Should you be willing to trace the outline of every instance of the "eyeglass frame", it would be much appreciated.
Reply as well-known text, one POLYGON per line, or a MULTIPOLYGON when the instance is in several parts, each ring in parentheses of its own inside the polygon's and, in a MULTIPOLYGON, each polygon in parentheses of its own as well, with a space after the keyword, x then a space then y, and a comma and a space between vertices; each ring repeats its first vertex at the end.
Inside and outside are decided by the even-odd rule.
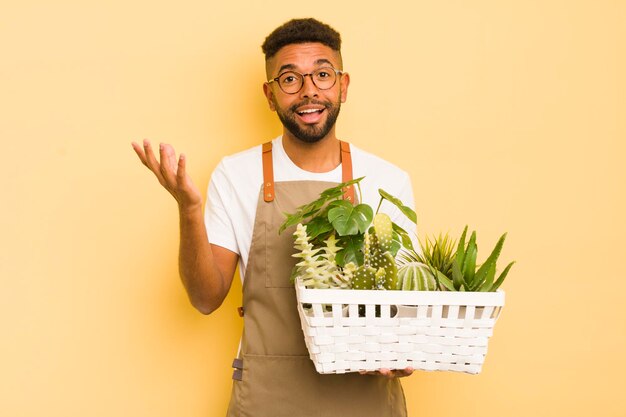
POLYGON ((303 74, 297 71, 293 70, 288 70, 281 73, 276 77, 267 81, 268 85, 269 83, 276 82, 280 89, 283 93, 291 95, 299 93, 304 86, 306 76, 310 76, 312 82, 315 87, 320 90, 328 90, 334 87, 339 77, 335 78, 334 83, 330 87, 324 88, 319 87, 315 82, 313 75, 318 71, 325 69, 332 70, 335 74, 340 76, 344 74, 344 72, 340 70, 336 69, 332 67, 320 67, 311 73, 303 74), (298 90, 292 93, 286 92, 282 87, 278 81, 282 75, 287 73, 293 73, 301 76, 302 78, 301 85, 298 90))

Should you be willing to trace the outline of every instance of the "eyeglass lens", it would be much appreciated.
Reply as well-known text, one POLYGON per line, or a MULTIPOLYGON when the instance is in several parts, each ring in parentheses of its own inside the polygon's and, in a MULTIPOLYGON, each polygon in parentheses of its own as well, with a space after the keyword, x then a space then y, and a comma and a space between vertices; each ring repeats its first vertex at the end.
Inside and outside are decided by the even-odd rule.
POLYGON ((286 93, 290 94, 297 93, 302 87, 304 83, 304 77, 310 76, 313 82, 316 87, 323 90, 332 88, 336 81, 337 76, 336 71, 332 68, 320 68, 309 74, 301 74, 296 72, 290 71, 281 74, 278 78, 278 82, 281 89, 286 93))

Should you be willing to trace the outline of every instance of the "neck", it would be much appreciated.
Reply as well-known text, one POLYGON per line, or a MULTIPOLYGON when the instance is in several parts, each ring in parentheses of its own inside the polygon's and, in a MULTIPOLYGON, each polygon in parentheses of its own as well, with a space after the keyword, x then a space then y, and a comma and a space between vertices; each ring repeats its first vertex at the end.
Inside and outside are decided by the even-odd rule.
POLYGON ((319 141, 314 143, 306 143, 296 138, 288 131, 284 132, 282 141, 284 150, 293 163, 303 170, 316 173, 331 171, 341 164, 340 143, 334 134, 334 128, 328 135, 319 141))

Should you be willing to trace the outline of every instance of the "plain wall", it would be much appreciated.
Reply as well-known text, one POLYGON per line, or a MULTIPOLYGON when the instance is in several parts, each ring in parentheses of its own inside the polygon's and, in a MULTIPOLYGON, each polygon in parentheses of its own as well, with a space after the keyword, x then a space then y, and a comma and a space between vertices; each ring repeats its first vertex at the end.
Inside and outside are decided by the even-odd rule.
POLYGON ((62 0, 51 2, 5 2, 0 8, 0 137, 2 141, 0 227, 0 416, 41 416, 224 416, 230 392, 231 361, 236 352, 242 323, 235 310, 242 297, 238 276, 222 309, 207 317, 196 312, 189 304, 177 274, 178 219, 175 202, 139 162, 129 143, 145 138, 171 143, 186 154, 191 175, 203 192, 219 158, 276 137, 282 128, 261 94, 265 74, 260 44, 269 32, 289 18, 314 16, 335 26, 344 38, 343 57, 352 82, 338 122, 338 136, 391 161, 410 172, 416 197, 420 234, 449 232, 457 237, 465 224, 478 231, 479 259, 484 259, 502 232, 509 232, 500 262, 517 261, 503 287, 508 296, 481 375, 419 372, 403 381, 411 416, 625 416, 623 393, 626 358, 625 254, 626 3, 618 1, 495 1, 277 2, 125 1, 91 2, 62 0))

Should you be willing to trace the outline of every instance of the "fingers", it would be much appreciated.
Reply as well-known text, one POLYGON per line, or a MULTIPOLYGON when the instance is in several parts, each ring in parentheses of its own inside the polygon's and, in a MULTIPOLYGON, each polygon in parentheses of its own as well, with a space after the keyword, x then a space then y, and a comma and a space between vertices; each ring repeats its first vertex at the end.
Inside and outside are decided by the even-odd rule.
POLYGON ((409 376, 413 373, 414 369, 412 367, 408 367, 403 369, 391 370, 386 368, 382 368, 376 371, 363 371, 365 370, 358 371, 362 375, 374 375, 383 376, 390 379, 398 377, 404 377, 409 376))
POLYGON ((142 163, 152 171, 163 186, 171 192, 177 187, 178 180, 184 178, 185 170, 179 171, 178 167, 181 163, 176 161, 176 157, 174 149, 170 144, 159 144, 159 159, 158 161, 149 141, 145 138, 143 141, 143 147, 132 141, 132 146, 142 163))
POLYGON ((403 369, 397 370, 395 372, 397 377, 406 377, 412 375, 412 374, 414 371, 414 369, 412 367, 408 367, 403 369))
POLYGON ((160 144, 159 149, 161 163, 160 166, 160 171, 169 188, 174 188, 176 185, 176 176, 177 166, 175 152, 172 146, 167 144, 160 144))
POLYGON ((414 369, 410 367, 406 367, 408 368, 392 370, 388 369, 381 369, 380 371, 381 375, 382 375, 388 378, 405 377, 409 376, 413 373, 414 369))
POLYGON ((146 157, 144 152, 141 146, 135 142, 133 142, 131 143, 134 150, 138 156, 141 161, 143 165, 147 166, 146 157))
POLYGON ((195 209, 202 206, 202 196, 191 180, 186 171, 186 157, 182 153, 177 161, 175 149, 170 144, 159 144, 159 160, 156 156, 149 141, 145 139, 142 146, 132 141, 132 146, 142 163, 153 172, 161 184, 177 201, 180 207, 191 208, 195 209))
POLYGON ((143 152, 145 160, 144 164, 153 172, 159 181, 163 186, 166 186, 166 183, 160 170, 160 164, 157 160, 151 146, 150 142, 146 139, 144 139, 143 144, 143 152))
POLYGON ((178 162, 178 167, 176 175, 177 175, 177 180, 179 184, 183 184, 185 180, 186 174, 186 160, 185 155, 181 153, 178 162))

